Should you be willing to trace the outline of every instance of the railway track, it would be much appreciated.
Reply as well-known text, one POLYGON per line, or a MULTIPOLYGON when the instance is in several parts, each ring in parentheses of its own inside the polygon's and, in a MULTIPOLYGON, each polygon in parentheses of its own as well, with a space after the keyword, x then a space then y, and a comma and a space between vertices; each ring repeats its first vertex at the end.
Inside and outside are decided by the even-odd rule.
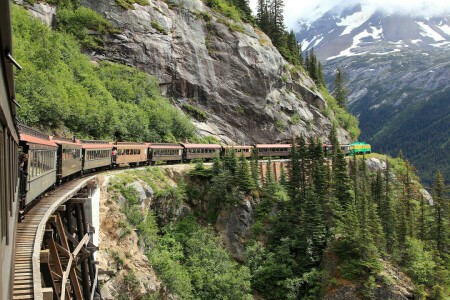
POLYGON ((45 228, 45 226, 50 216, 56 212, 59 207, 73 197, 80 190, 86 186, 88 182, 96 176, 90 176, 71 181, 61 186, 50 192, 45 196, 33 207, 28 212, 24 220, 17 225, 15 244, 15 253, 14 262, 15 262, 13 286, 13 299, 42 299, 41 277, 40 264, 40 252, 42 245, 45 228))

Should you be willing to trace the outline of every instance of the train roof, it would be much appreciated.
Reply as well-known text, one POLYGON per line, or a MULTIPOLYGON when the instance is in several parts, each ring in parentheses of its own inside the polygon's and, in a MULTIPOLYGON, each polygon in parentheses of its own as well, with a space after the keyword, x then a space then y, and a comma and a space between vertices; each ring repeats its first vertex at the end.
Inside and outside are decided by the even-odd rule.
POLYGON ((14 102, 15 96, 14 77, 13 62, 15 62, 12 56, 12 28, 11 24, 10 1, 0 1, 0 45, 1 51, 0 58, 1 68, 0 72, 2 73, 0 76, 3 80, 0 84, 5 85, 7 100, 1 103, 0 108, 0 118, 3 122, 10 130, 12 137, 18 142, 18 137, 15 117, 16 115, 16 106, 14 102))
POLYGON ((108 141, 96 140, 79 140, 79 141, 81 144, 83 149, 112 149, 113 147, 112 143, 108 141))
POLYGON ((292 146, 292 144, 255 144, 256 148, 291 148, 292 146))
POLYGON ((183 148, 180 144, 170 143, 150 143, 149 146, 149 148, 156 149, 183 149, 183 148))
POLYGON ((253 148, 253 146, 245 145, 224 145, 223 148, 228 149, 248 149, 253 148))
POLYGON ((180 144, 185 148, 193 149, 206 148, 221 149, 221 146, 217 144, 180 144))
POLYGON ((58 146, 53 141, 44 139, 34 136, 29 135, 24 133, 20 133, 20 140, 25 142, 29 144, 44 145, 53 147, 57 148, 58 146))
POLYGON ((60 137, 52 136, 51 135, 50 139, 57 144, 65 144, 81 146, 81 143, 77 140, 74 141, 74 139, 60 137))

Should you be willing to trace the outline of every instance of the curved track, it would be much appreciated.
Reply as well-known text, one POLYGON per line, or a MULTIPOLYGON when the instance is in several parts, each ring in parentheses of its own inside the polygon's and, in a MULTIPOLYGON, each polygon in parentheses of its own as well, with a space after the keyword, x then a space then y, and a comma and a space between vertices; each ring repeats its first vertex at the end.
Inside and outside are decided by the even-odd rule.
POLYGON ((38 202, 35 206, 31 208, 22 222, 18 224, 17 228, 15 246, 15 266, 13 290, 13 299, 42 299, 42 295, 40 265, 40 252, 45 226, 50 216, 63 204, 71 198, 91 180, 96 176, 90 176, 84 178, 73 180, 61 186, 50 192, 38 202))

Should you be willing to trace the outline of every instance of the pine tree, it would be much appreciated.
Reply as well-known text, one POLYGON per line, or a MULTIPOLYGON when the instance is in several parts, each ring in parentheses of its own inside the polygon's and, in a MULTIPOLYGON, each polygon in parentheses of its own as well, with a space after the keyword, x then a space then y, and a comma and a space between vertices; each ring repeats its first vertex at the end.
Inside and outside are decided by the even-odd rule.
POLYGON ((212 171, 213 175, 218 175, 222 169, 222 163, 219 156, 217 155, 214 157, 212 171))
POLYGON ((253 179, 255 186, 257 187, 259 186, 260 176, 259 164, 258 157, 258 150, 255 148, 252 149, 251 160, 251 175, 253 179))
POLYGON ((319 84, 319 78, 317 66, 317 59, 314 53, 314 48, 311 48, 309 55, 310 55, 309 59, 309 63, 308 72, 311 78, 312 79, 313 79, 316 84, 319 84))
POLYGON ((243 20, 249 23, 252 23, 253 21, 252 11, 249 5, 249 1, 247 0, 233 0, 233 4, 241 11, 241 16, 243 20))
POLYGON ((257 13, 257 23, 261 30, 265 33, 270 37, 270 31, 271 33, 270 26, 270 17, 268 8, 268 4, 266 0, 258 0, 257 13))
POLYGON ((372 203, 369 204, 368 218, 369 226, 369 230, 373 240, 374 244, 378 248, 380 252, 384 252, 386 250, 385 247, 386 244, 385 235, 383 231, 383 227, 381 223, 381 220, 378 214, 378 208, 376 204, 372 202, 372 203))
POLYGON ((304 62, 304 66, 306 70, 308 73, 309 75, 309 68, 310 64, 309 51, 307 50, 305 51, 304 62))
POLYGON ((310 184, 308 184, 305 192, 306 196, 302 208, 301 221, 303 246, 305 259, 302 266, 310 268, 316 266, 321 262, 323 251, 325 247, 325 227, 323 223, 324 218, 322 209, 316 194, 314 192, 314 187, 310 184))
POLYGON ((326 84, 323 73, 322 65, 320 61, 318 63, 318 80, 319 84, 323 86, 325 88, 326 88, 326 84))
POLYGON ((449 207, 448 192, 447 188, 444 183, 444 179, 440 171, 438 170, 435 181, 433 187, 433 195, 435 215, 434 221, 435 225, 434 234, 434 238, 436 242, 437 248, 439 252, 448 254, 448 250, 449 245, 448 240, 448 229, 449 223, 448 217, 449 207))
POLYGON ((348 93, 345 87, 345 80, 344 75, 341 69, 339 67, 335 76, 334 85, 335 85, 334 89, 333 94, 339 106, 346 109, 347 108, 348 94, 348 93))
POLYGON ((424 242, 426 233, 425 232, 426 224, 425 200, 423 195, 421 195, 420 204, 420 206, 417 229, 417 237, 424 242))
POLYGON ((233 148, 226 152, 224 159, 224 168, 230 171, 232 175, 236 175, 236 173, 238 165, 238 159, 236 155, 236 152, 234 147, 231 147, 233 148))
POLYGON ((406 173, 404 181, 404 192, 403 199, 406 211, 407 226, 406 230, 409 237, 414 237, 415 227, 415 221, 414 223, 415 218, 413 202, 413 186, 411 178, 411 172, 414 172, 408 160, 406 160, 406 173))
POLYGON ((299 156, 296 144, 294 138, 292 138, 291 145, 290 155, 291 161, 291 173, 289 185, 290 185, 289 190, 289 194, 292 201, 295 202, 298 197, 299 189, 300 189, 301 175, 301 169, 299 156))
POLYGON ((250 172, 247 160, 245 156, 243 151, 242 153, 239 160, 239 164, 237 172, 237 179, 239 186, 242 191, 249 192, 255 188, 255 186, 252 178, 250 172))
POLYGON ((333 182, 334 186, 335 196, 341 208, 345 210, 348 205, 353 201, 352 194, 349 182, 349 178, 347 174, 347 162, 345 156, 340 147, 339 143, 336 138, 333 148, 334 153, 333 156, 334 169, 333 174, 333 182))
POLYGON ((269 37, 270 37, 274 45, 278 48, 282 43, 282 39, 284 35, 285 26, 284 23, 284 4, 283 0, 272 0, 269 2, 270 20, 271 32, 269 37))
POLYGON ((381 222, 386 239, 386 248, 388 252, 392 254, 396 248, 397 242, 397 236, 396 231, 397 225, 397 221, 395 217, 395 211, 393 205, 391 193, 390 172, 390 166, 388 160, 386 156, 386 166, 385 170, 384 175, 385 184, 384 185, 385 191, 383 196, 380 200, 380 205, 379 209, 381 222))

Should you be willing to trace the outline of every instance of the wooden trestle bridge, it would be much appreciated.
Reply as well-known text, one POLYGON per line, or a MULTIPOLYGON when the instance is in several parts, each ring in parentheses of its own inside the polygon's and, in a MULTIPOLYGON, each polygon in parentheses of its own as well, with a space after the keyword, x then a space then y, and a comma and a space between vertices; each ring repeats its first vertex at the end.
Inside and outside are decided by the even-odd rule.
POLYGON ((98 265, 94 258, 94 253, 99 249, 92 244, 92 235, 96 230, 88 221, 85 209, 85 203, 89 201, 96 184, 95 176, 71 181, 56 189, 45 196, 28 211, 24 220, 18 224, 16 235, 15 254, 15 266, 13 292, 13 299, 62 299, 101 299, 98 282, 98 265))

